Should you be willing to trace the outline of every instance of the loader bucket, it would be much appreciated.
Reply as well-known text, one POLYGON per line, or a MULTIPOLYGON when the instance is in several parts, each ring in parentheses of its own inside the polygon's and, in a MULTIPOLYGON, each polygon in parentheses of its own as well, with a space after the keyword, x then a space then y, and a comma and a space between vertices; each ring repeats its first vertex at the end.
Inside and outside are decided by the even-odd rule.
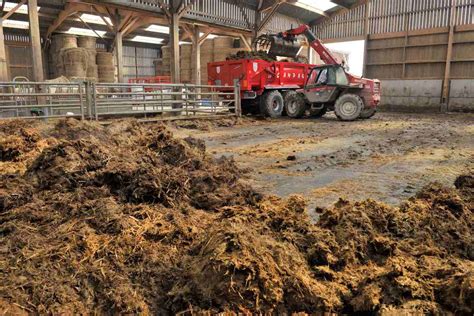
POLYGON ((258 38, 257 43, 261 48, 268 51, 268 55, 275 57, 279 56, 282 57, 287 57, 296 58, 301 48, 300 42, 296 39, 291 40, 287 40, 280 36, 276 35, 263 35, 258 38))

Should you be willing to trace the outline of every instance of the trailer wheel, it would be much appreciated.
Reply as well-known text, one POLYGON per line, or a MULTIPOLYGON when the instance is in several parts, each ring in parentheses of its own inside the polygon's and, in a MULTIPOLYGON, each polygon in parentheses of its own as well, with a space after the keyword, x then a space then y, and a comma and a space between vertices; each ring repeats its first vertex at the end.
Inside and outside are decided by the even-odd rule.
POLYGON ((284 106, 284 102, 283 97, 279 91, 275 90, 271 91, 265 93, 262 97, 260 104, 260 111, 262 115, 273 118, 281 117, 283 110, 284 106))
POLYGON ((335 104, 335 113, 339 120, 346 121, 351 121, 355 120, 360 117, 362 111, 364 107, 363 100, 358 95, 352 94, 344 94, 338 98, 335 104))
POLYGON ((376 108, 365 108, 367 109, 363 109, 361 113, 359 118, 362 119, 369 119, 375 115, 377 111, 376 108))
POLYGON ((287 97, 285 101, 285 109, 288 116, 292 118, 299 118, 303 116, 305 114, 307 107, 306 101, 303 95, 295 91, 292 91, 288 92, 287 97))
POLYGON ((286 109, 287 100, 289 95, 291 95, 292 90, 281 91, 284 101, 284 108, 282 114, 282 116, 287 116, 286 109))

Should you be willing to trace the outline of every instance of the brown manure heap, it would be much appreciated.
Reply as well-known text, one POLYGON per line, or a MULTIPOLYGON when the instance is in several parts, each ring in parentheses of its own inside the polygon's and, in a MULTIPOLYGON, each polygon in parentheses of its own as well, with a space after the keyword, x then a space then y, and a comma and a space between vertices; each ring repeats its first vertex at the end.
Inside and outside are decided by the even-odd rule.
MULTIPOLYGON (((304 199, 295 195, 286 200, 259 195, 243 180, 241 172, 230 158, 213 159, 206 154, 204 144, 195 138, 177 139, 163 126, 140 125, 131 121, 117 122, 108 127, 66 119, 53 127, 36 127, 34 143, 43 142, 49 144, 39 149, 25 140, 17 150, 9 142, 6 153, 20 163, 22 154, 28 154, 27 167, 0 176, 0 312, 8 314, 177 314, 232 312, 248 314, 265 313, 283 314, 328 312, 348 314, 357 313, 396 315, 409 313, 473 315, 474 307, 473 175, 465 175, 456 180, 456 188, 446 188, 434 183, 397 208, 370 200, 354 203, 341 200, 331 208, 319 210, 320 220, 314 224, 308 216, 304 199)), ((0 132, 22 138, 13 129, 0 127, 0 132)), ((27 127, 17 122, 10 126, 27 127)))

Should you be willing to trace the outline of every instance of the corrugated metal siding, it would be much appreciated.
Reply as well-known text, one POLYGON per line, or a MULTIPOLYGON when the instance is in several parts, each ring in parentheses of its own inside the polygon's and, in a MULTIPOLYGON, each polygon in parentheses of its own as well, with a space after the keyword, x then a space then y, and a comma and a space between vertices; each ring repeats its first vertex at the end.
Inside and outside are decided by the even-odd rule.
POLYGON ((159 56, 159 49, 155 48, 148 48, 129 46, 123 46, 124 52, 123 51, 124 62, 124 77, 127 81, 132 78, 143 77, 155 76, 156 74, 154 62, 159 56))
POLYGON ((11 34, 5 33, 4 35, 4 39, 5 41, 16 42, 22 42, 29 43, 29 35, 25 35, 11 34))
MULTIPOLYGON (((277 33, 282 31, 283 30, 287 30, 298 26, 303 23, 302 22, 279 13, 276 13, 273 17, 268 23, 263 30, 264 33, 268 32, 271 33, 277 33)), ((263 21, 268 13, 266 14, 262 14, 262 21, 263 21)))
POLYGON ((315 26, 313 30, 318 37, 323 39, 332 38, 355 37, 364 35, 365 13, 365 6, 361 6, 342 14, 337 15, 333 18, 315 26))
MULTIPOLYGON (((246 15, 246 19, 238 5, 220 1, 212 0, 199 0, 193 5, 185 16, 185 17, 217 24, 247 29, 248 28, 247 19, 253 26, 255 23, 255 11, 249 8, 245 7, 243 9, 246 15)), ((149 6, 156 9, 159 7, 156 1, 148 0, 128 0, 132 3, 149 6)), ((185 5, 189 4, 192 0, 184 0, 185 5)), ((169 0, 163 0, 165 4, 169 5, 169 0)))
MULTIPOLYGON (((332 39, 363 36, 365 28, 366 8, 368 8, 368 34, 377 34, 397 32, 401 32, 407 30, 415 30, 444 27, 449 26, 450 20, 450 10, 451 0, 373 0, 368 2, 367 7, 363 5, 334 17, 315 26, 314 30, 319 37, 325 39, 332 39)), ((474 0, 456 0, 456 12, 455 25, 474 24, 474 0)))

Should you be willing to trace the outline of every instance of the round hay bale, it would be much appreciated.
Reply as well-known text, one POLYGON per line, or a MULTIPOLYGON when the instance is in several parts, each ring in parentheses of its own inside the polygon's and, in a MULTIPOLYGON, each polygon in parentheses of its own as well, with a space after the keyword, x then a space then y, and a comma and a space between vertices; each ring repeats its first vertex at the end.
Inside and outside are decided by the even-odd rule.
POLYGON ((115 82, 115 67, 113 66, 100 66, 99 64, 98 69, 98 81, 101 82, 107 83, 111 83, 115 82))
POLYGON ((214 47, 214 46, 213 42, 214 43, 212 39, 206 39, 201 45, 201 51, 206 50, 212 51, 214 47))
POLYGON ((192 70, 185 70, 181 69, 180 73, 181 79, 181 81, 187 81, 187 82, 191 81, 192 77, 192 70))
POLYGON ((113 53, 107 52, 97 52, 96 57, 96 62, 98 66, 113 66, 114 64, 114 57, 113 53))
POLYGON ((192 69, 193 67, 193 65, 190 59, 181 58, 180 61, 181 70, 182 69, 192 69))
POLYGON ((225 61, 230 54, 231 53, 222 52, 220 53, 215 54, 214 59, 214 61, 218 62, 221 61, 225 61))
POLYGON ((94 64, 95 65, 89 65, 86 73, 88 78, 93 78, 97 79, 98 77, 98 66, 94 64))
POLYGON ((94 37, 85 36, 81 36, 77 38, 77 46, 80 47, 90 49, 96 49, 96 38, 94 37))
POLYGON ((87 49, 87 52, 89 65, 96 65, 97 63, 96 59, 97 53, 95 49, 87 49))
POLYGON ((214 55, 215 55, 213 51, 208 51, 202 50, 201 53, 201 61, 205 60, 206 61, 213 61, 214 59, 214 55))
POLYGON ((161 48, 162 54, 162 58, 165 59, 170 59, 171 53, 171 47, 169 46, 162 46, 161 48))
POLYGON ((180 45, 180 52, 182 55, 187 54, 189 54, 189 56, 192 52, 192 45, 190 44, 184 44, 180 45))
POLYGON ((66 77, 71 78, 85 78, 87 74, 88 62, 88 57, 87 50, 83 48, 70 48, 61 50, 61 54, 64 68, 64 73, 66 77))
POLYGON ((72 64, 65 65, 65 76, 69 78, 85 78, 87 75, 87 70, 82 63, 70 63, 72 64))
POLYGON ((57 52, 61 49, 77 48, 78 47, 77 42, 77 38, 75 35, 67 34, 56 34, 58 35, 54 35, 52 40, 55 48, 57 52))

